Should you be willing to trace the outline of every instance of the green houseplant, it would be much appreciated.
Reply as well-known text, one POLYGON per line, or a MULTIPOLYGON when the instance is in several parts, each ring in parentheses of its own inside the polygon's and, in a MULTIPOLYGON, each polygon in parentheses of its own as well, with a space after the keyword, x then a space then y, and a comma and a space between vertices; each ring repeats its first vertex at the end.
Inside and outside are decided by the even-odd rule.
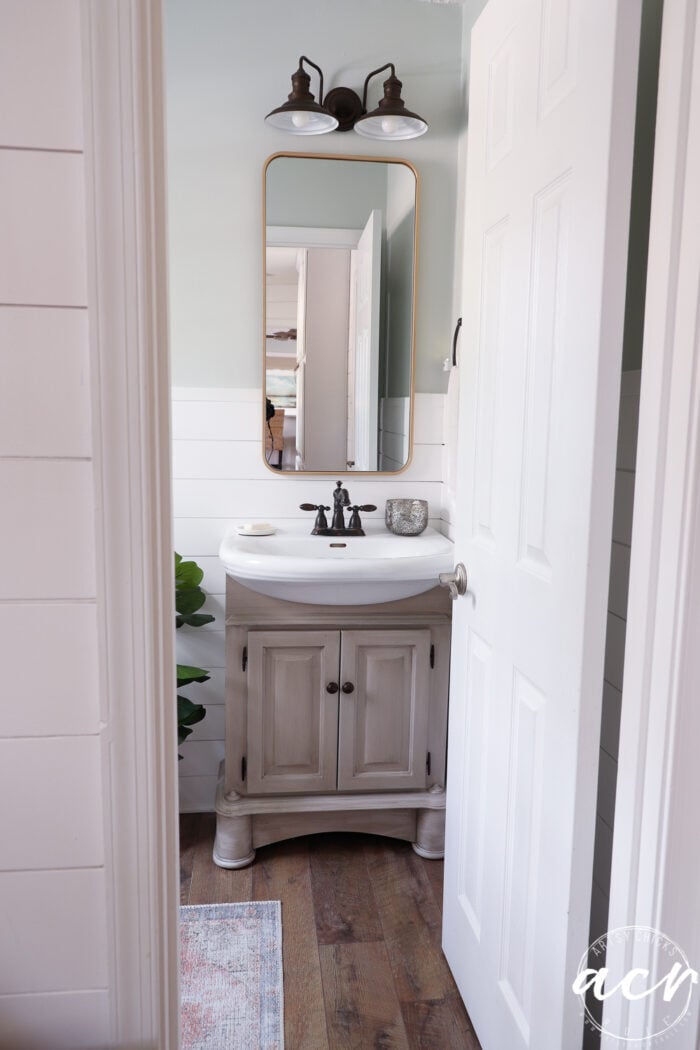
MULTIPOLYGON (((186 626, 191 627, 201 627, 214 621, 215 616, 199 612, 206 599, 206 594, 200 585, 203 578, 203 570, 192 560, 185 561, 176 551, 175 556, 175 585, 176 629, 186 626)), ((206 711, 203 705, 192 702, 189 698, 178 693, 177 698, 178 726, 178 745, 182 744, 192 732, 192 726, 203 720, 206 711)), ((194 683, 206 682, 210 677, 207 671, 202 668, 178 664, 176 669, 178 690, 194 683)))

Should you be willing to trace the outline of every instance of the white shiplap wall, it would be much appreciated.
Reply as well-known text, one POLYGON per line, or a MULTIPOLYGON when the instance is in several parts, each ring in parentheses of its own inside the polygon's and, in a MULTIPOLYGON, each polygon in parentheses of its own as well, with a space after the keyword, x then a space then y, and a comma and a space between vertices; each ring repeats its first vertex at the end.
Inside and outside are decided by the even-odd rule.
POLYGON ((637 436, 641 371, 627 371, 622 375, 611 564, 609 591, 601 735, 591 920, 591 941, 607 931, 607 923, 618 756, 631 543, 637 436))
MULTIPOLYGON (((267 469, 262 460, 260 429, 261 390, 186 388, 173 391, 173 481, 175 547, 180 554, 195 559, 205 572, 203 586, 209 594, 204 609, 216 615, 216 622, 201 629, 183 628, 177 632, 178 661, 209 669, 212 680, 188 691, 191 697, 207 706, 207 715, 181 749, 180 776, 180 806, 183 811, 209 811, 213 809, 218 765, 224 754, 224 614, 225 574, 218 557, 219 544, 228 527, 237 522, 275 518, 305 518, 312 527, 312 517, 298 509, 300 502, 329 503, 335 479, 328 477, 278 477, 267 469)), ((417 394, 413 460, 407 471, 395 477, 343 477, 355 502, 377 504, 376 517, 382 517, 384 501, 394 495, 428 499, 432 525, 444 531, 443 508, 443 422, 445 395, 417 394)))
POLYGON ((4 0, 0 8, 0 442, 0 548, 4 554, 0 584, 0 649, 2 653, 0 748, 0 1040, 3 1046, 69 1048, 109 1045, 109 957, 102 778, 103 750, 97 651, 95 539, 86 285, 80 2, 75 0, 4 0))

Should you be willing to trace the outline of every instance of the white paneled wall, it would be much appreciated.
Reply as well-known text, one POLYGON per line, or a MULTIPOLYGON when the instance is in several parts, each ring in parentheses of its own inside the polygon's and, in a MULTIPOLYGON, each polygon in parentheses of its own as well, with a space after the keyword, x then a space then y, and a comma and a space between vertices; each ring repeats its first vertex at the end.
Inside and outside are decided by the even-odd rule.
POLYGON ((609 593, 602 716, 591 923, 591 941, 607 931, 607 923, 619 738, 632 524, 632 514, 636 460, 637 432, 641 371, 628 371, 622 376, 613 531, 609 593))
POLYGON ((4 1047, 60 1048, 101 1047, 110 1043, 109 977, 103 795, 103 742, 98 680, 94 502, 87 321, 80 0, 4 0, 0 8, 0 458, 2 572, 0 576, 0 649, 3 654, 0 762, 0 1044, 4 1047))
MULTIPOLYGON (((189 696, 207 706, 207 715, 181 749, 180 776, 180 804, 182 811, 213 810, 218 765, 224 754, 224 612, 225 574, 217 554, 225 530, 236 522, 274 518, 306 518, 312 528, 312 517, 299 510, 300 502, 329 503, 335 480, 330 477, 277 475, 266 467, 261 456, 261 390, 186 388, 173 391, 173 488, 176 550, 184 556, 194 558, 205 572, 203 584, 208 594, 204 610, 216 616, 216 622, 199 629, 182 628, 177 632, 178 662, 204 667, 212 673, 211 681, 188 689, 189 696)), ((343 476, 354 502, 377 504, 378 510, 372 517, 383 517, 384 500, 393 496, 409 496, 428 499, 432 526, 444 531, 442 478, 444 394, 417 394, 413 459, 407 471, 393 477, 343 476)))

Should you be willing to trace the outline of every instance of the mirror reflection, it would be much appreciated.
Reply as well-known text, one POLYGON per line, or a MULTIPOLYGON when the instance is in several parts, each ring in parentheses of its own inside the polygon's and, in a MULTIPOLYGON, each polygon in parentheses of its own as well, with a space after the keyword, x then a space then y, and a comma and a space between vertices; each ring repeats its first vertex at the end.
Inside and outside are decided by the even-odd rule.
POLYGON ((264 402, 265 460, 271 468, 284 471, 398 471, 407 464, 410 452, 417 192, 417 173, 407 162, 283 154, 271 157, 265 168, 265 314, 264 402))

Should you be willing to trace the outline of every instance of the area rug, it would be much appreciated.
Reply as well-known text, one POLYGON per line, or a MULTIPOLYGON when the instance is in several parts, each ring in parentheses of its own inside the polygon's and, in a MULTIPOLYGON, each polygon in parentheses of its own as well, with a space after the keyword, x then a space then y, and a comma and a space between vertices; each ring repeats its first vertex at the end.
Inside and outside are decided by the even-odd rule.
POLYGON ((284 1045, 283 1020, 281 906, 278 901, 196 906, 181 906, 180 911, 181 1013, 181 1050, 282 1050, 284 1045))

